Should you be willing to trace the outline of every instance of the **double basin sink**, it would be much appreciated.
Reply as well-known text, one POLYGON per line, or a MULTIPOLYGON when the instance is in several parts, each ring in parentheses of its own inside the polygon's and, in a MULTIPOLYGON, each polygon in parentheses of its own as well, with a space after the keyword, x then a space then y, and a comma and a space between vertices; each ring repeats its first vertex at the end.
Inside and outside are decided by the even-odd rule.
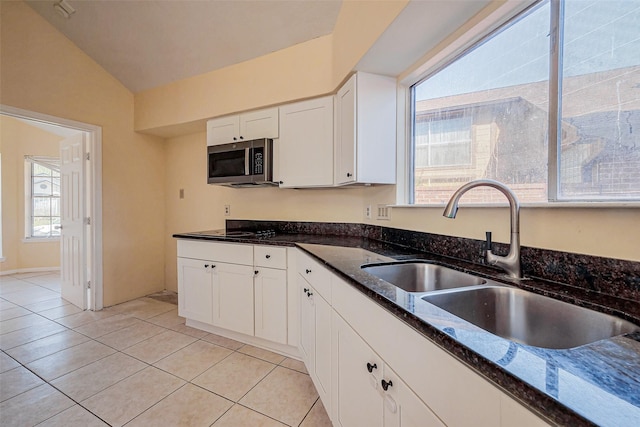
POLYGON ((398 287, 411 294, 493 334, 512 341, 531 346, 554 349, 564 349, 577 347, 604 339, 640 330, 638 326, 619 318, 557 300, 459 271, 437 264, 424 261, 405 261, 361 266, 364 271, 398 287))

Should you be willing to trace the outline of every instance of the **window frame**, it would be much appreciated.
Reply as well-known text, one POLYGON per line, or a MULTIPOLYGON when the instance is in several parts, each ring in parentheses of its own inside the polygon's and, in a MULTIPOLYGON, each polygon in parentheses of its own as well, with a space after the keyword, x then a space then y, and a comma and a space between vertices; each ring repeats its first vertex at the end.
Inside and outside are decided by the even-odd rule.
MULTIPOLYGON (((426 80, 463 56, 471 49, 485 42, 511 22, 517 21, 521 16, 548 2, 550 9, 549 88, 548 146, 547 201, 520 203, 528 207, 581 207, 640 207, 640 200, 615 199, 599 200, 586 198, 559 199, 560 153, 561 136, 562 129, 559 120, 562 104, 562 72, 563 28, 564 0, 532 0, 524 4, 516 1, 508 0, 503 6, 498 8, 463 32, 448 45, 429 57, 425 62, 399 79, 399 99, 403 99, 406 115, 398 118, 398 128, 404 127, 398 132, 398 141, 405 141, 398 145, 398 186, 396 192, 396 206, 413 207, 443 206, 443 203, 415 204, 415 157, 413 136, 415 131, 415 86, 426 80)), ((495 207, 501 204, 488 203, 474 204, 474 207, 495 207)))
MULTIPOLYGON (((51 242, 60 240, 60 235, 40 236, 33 236, 33 201, 34 197, 33 192, 33 168, 36 163, 51 170, 56 170, 49 165, 60 161, 58 158, 38 156, 25 156, 24 167, 24 195, 25 199, 24 208, 24 214, 25 226, 23 242, 27 243, 32 242, 51 242)), ((57 197, 61 201, 61 195, 57 197)), ((55 217, 50 215, 50 218, 55 217)))

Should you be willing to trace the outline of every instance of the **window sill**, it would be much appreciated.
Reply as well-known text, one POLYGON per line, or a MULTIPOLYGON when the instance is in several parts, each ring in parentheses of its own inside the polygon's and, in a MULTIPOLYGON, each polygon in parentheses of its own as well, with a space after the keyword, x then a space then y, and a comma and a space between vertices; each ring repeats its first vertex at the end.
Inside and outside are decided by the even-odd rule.
POLYGON ((58 242, 60 241, 60 237, 50 237, 48 238, 26 238, 22 239, 22 243, 43 243, 54 242, 58 242))
MULTIPOLYGON (((640 208, 640 202, 636 201, 632 201, 628 202, 576 202, 532 203, 520 203, 521 208, 549 209, 564 208, 576 208, 580 209, 591 208, 605 208, 609 209, 614 208, 640 208)), ((399 204, 389 205, 389 207, 396 208, 435 208, 444 209, 446 203, 440 204, 399 204)), ((476 208, 491 208, 508 207, 508 203, 484 204, 467 204, 460 202, 459 207, 476 208)))

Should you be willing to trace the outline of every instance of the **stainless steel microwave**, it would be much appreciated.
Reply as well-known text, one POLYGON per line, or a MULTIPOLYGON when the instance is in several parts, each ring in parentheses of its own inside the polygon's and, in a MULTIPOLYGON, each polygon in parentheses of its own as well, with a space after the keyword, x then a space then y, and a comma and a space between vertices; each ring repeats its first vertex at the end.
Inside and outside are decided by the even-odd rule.
POLYGON ((273 180, 273 139, 258 139, 247 141, 211 146, 207 146, 208 168, 208 183, 235 187, 265 185, 274 185, 273 180))

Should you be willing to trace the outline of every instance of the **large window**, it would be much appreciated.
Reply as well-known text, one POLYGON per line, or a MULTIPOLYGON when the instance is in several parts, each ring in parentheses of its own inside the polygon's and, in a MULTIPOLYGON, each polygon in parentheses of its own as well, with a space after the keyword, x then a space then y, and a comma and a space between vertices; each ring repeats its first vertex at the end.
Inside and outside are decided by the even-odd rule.
POLYGON ((25 159, 26 183, 26 238, 51 238, 60 236, 60 184, 59 159, 29 156, 25 159))
MULTIPOLYGON (((553 0, 540 2, 441 67, 412 87, 413 118, 412 143, 412 202, 417 204, 442 203, 463 183, 480 178, 494 179, 509 185, 524 202, 640 200, 640 53, 640 1, 553 0)), ((490 190, 485 193, 474 191, 477 202, 491 202, 494 195, 490 190)))

